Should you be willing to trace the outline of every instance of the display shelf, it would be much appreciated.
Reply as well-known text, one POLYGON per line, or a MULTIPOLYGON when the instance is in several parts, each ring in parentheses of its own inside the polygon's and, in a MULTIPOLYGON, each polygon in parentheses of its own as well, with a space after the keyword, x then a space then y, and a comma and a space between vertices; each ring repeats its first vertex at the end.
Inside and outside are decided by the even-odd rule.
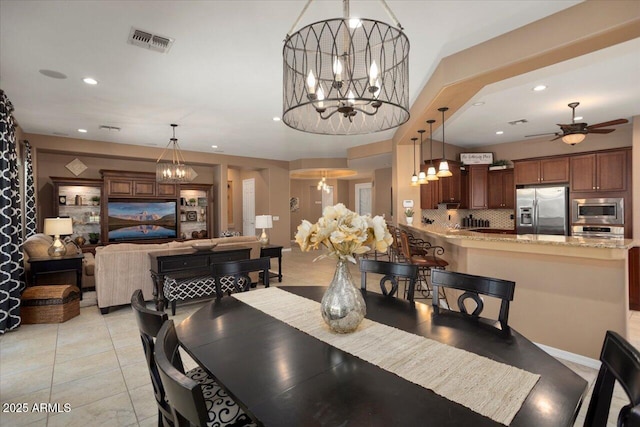
POLYGON ((72 219, 73 229, 72 240, 82 235, 88 243, 89 237, 89 233, 101 233, 101 209, 100 202, 102 199, 102 180, 82 179, 51 177, 54 188, 54 215, 62 217, 68 217, 72 219))

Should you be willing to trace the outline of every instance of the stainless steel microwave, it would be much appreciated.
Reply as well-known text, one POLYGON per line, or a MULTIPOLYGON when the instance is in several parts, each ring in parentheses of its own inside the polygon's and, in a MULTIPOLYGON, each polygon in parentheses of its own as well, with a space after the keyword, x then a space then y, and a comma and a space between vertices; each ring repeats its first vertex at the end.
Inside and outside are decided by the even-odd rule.
POLYGON ((593 199, 572 199, 572 224, 595 224, 620 225, 624 224, 624 198, 597 198, 593 199))

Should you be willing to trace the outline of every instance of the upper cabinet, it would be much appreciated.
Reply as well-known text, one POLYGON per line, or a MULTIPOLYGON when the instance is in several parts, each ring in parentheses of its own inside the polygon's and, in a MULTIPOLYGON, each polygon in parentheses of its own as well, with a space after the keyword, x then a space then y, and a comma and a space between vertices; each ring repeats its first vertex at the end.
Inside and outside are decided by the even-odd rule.
POLYGON ((100 172, 103 174, 106 196, 110 198, 177 198, 177 186, 173 184, 157 183, 155 174, 135 172, 129 173, 121 171, 108 171, 104 170, 100 172))
POLYGON ((612 191, 621 192, 626 191, 628 173, 627 175, 628 149, 617 150, 574 156, 571 159, 571 191, 576 192, 601 192, 612 191))
MULTIPOLYGON (((448 161, 449 168, 452 173, 452 177, 440 178, 437 182, 439 186, 440 203, 459 203, 466 202, 466 197, 462 197, 464 192, 462 171, 460 170, 461 163, 453 161, 448 161)), ((439 164, 439 160, 434 163, 439 164)))
POLYGON ((483 164, 484 165, 474 165, 468 166, 468 189, 469 193, 468 204, 468 209, 485 209, 488 207, 487 192, 489 183, 488 182, 489 175, 488 166, 483 164))
POLYGON ((518 161, 514 162, 515 166, 515 185, 541 184, 564 183, 569 182, 569 157, 562 156, 553 158, 534 160, 518 161))
MULTIPOLYGON (((440 201, 438 181, 431 181, 427 184, 420 184, 420 201, 421 209, 437 209, 440 201)), ((420 169, 426 173, 428 166, 423 164, 420 169)))
POLYGON ((488 171, 488 195, 487 200, 489 209, 511 209, 515 208, 515 194, 514 173, 513 169, 505 169, 507 170, 488 171))

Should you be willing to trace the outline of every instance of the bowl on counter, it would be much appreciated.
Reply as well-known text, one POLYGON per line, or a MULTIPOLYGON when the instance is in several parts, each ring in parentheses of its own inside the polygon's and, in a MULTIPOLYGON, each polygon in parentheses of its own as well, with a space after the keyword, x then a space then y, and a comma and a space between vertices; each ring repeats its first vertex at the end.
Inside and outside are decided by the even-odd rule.
POLYGON ((216 247, 218 243, 206 242, 195 242, 191 244, 192 248, 198 251, 205 251, 210 250, 216 247))

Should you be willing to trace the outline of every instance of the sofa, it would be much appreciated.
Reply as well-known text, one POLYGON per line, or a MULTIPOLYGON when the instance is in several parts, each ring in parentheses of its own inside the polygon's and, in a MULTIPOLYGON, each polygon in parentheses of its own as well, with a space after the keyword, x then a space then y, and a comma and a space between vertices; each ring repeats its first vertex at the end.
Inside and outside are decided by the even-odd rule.
MULTIPOLYGON (((150 273, 150 252, 190 247, 194 240, 180 241, 156 244, 148 243, 141 244, 127 243, 116 243, 96 248, 95 263, 95 286, 98 306, 103 314, 108 313, 110 308, 130 303, 131 296, 136 289, 142 289, 145 301, 152 300, 154 285, 150 273)), ((256 236, 239 236, 196 240, 200 243, 209 242, 216 243, 218 247, 232 245, 251 247, 250 258, 259 258, 261 245, 256 236)))
MULTIPOLYGON (((27 284, 33 284, 33 279, 31 276, 29 260, 31 258, 49 257, 48 250, 53 242, 53 238, 47 234, 38 233, 25 240, 22 247, 24 258, 25 276, 27 284)), ((38 275, 38 284, 69 284, 76 285, 76 273, 71 271, 38 275)), ((94 272, 95 261, 92 252, 84 253, 83 266, 82 286, 83 290, 95 287, 94 272)), ((72 242, 66 242, 67 254, 78 254, 82 252, 77 245, 72 242)))

